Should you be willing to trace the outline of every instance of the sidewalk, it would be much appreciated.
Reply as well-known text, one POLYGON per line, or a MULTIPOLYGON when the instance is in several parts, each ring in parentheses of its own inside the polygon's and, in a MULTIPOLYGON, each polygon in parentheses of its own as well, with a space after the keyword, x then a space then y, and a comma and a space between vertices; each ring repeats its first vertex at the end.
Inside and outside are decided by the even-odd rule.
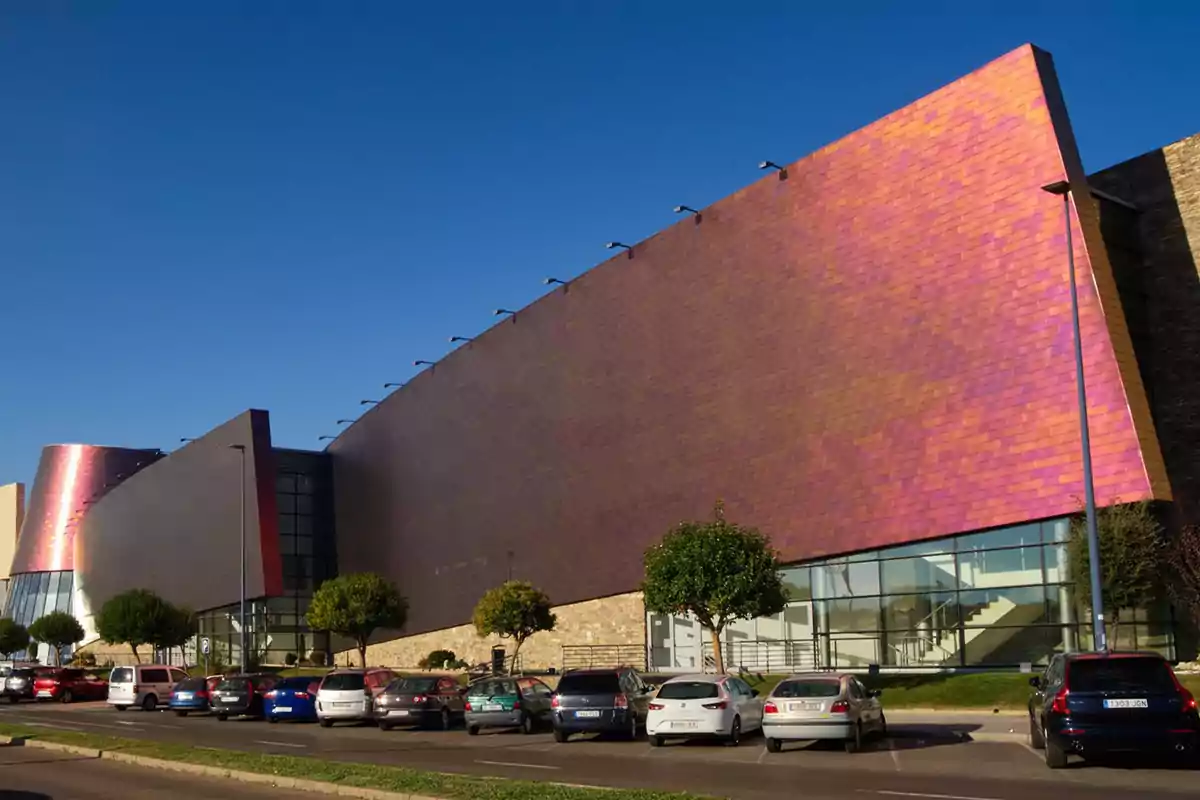
POLYGON ((894 736, 903 737, 957 738, 983 742, 997 742, 1028 743, 1028 718, 1025 712, 1006 712, 994 713, 984 710, 964 711, 910 710, 904 709, 886 710, 889 730, 894 736))

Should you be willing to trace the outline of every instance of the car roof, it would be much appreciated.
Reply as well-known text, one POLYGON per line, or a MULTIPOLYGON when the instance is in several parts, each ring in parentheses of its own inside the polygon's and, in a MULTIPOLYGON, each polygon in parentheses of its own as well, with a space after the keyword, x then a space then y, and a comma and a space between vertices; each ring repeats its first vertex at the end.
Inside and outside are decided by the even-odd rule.
POLYGON ((1070 661, 1115 659, 1138 658, 1152 658, 1167 661, 1160 653, 1149 651, 1111 651, 1109 652, 1085 652, 1064 654, 1066 659, 1070 661))
POLYGON ((594 668, 570 670, 564 673, 563 677, 570 675, 608 675, 621 673, 629 670, 629 667, 615 667, 611 668, 594 668))
POLYGON ((665 681, 663 685, 670 683, 683 682, 706 683, 719 683, 730 676, 725 675, 705 674, 691 674, 675 676, 665 681))
POLYGON ((838 672, 807 672, 803 673, 796 673, 789 675, 781 681, 812 680, 841 681, 846 678, 852 677, 852 673, 838 672))

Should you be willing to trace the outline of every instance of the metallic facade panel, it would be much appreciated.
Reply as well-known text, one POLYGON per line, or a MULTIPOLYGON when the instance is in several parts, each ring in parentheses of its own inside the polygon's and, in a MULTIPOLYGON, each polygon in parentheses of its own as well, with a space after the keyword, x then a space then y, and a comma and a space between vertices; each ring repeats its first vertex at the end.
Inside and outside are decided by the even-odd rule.
POLYGON ((11 571, 13 575, 30 572, 73 570, 75 541, 82 519, 89 514, 101 497, 128 477, 162 457, 158 451, 83 445, 53 445, 44 448, 19 534, 11 571))
POLYGON ((240 547, 241 455, 229 445, 240 444, 246 447, 246 518, 247 588, 248 597, 279 595, 282 589, 274 466, 267 412, 251 410, 223 424, 122 483, 92 507, 80 529, 75 576, 85 611, 93 613, 112 595, 130 588, 149 588, 169 600, 200 610, 236 603, 240 595, 240 547))
MULTIPOLYGON (((786 181, 774 173, 642 243, 553 292, 456 351, 369 411, 332 444, 340 570, 380 570, 394 577, 411 599, 410 633, 464 623, 479 595, 512 573, 541 585, 558 604, 634 590, 642 578, 642 551, 681 519, 707 516, 716 497, 724 498, 730 518, 765 531, 788 562, 1073 513, 1083 495, 1062 203, 1040 189, 1078 160, 1048 59, 1028 45, 787 167, 786 181)), ((1107 283, 1101 242, 1081 233, 1078 268, 1098 501, 1166 496, 1156 442, 1146 434, 1141 385, 1121 369, 1127 355, 1114 309, 1097 294, 1107 283)))

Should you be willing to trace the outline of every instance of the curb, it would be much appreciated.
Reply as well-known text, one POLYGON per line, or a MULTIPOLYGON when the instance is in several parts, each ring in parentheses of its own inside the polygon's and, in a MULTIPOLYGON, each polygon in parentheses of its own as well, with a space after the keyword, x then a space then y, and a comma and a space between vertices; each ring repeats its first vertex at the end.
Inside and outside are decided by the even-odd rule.
POLYGON ((27 747, 76 754, 98 759, 173 772, 234 780, 238 782, 266 785, 278 788, 369 800, 445 800, 437 797, 396 792, 281 776, 235 770, 224 768, 131 755, 115 751, 106 751, 18 737, 0 736, 0 745, 20 744, 27 747))
POLYGON ((1020 717, 1028 714, 1028 710, 1014 709, 970 708, 896 708, 888 709, 885 703, 885 711, 892 717, 899 717, 907 714, 916 715, 942 715, 951 717, 966 716, 1011 717, 1020 717))
POLYGON ((1028 734, 1014 733, 991 733, 983 732, 975 733, 973 732, 964 734, 964 738, 969 741, 982 742, 1011 743, 1029 745, 1029 738, 1028 734))

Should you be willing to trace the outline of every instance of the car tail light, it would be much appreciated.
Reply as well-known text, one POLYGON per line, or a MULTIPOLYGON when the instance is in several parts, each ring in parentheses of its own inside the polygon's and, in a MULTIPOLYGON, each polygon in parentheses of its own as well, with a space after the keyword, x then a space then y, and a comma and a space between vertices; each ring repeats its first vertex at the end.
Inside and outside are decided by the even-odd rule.
POLYGON ((294 693, 294 697, 297 699, 309 699, 310 697, 309 693, 304 691, 299 691, 294 693))
POLYGON ((558 695, 553 695, 551 701, 551 708, 556 709, 560 708, 560 699, 558 695))
POLYGON ((419 705, 425 703, 429 699, 422 695, 416 695, 412 697, 412 702, 419 705))
POLYGON ((200 690, 194 693, 194 697, 199 698, 209 698, 209 693, 204 690, 200 690))
POLYGON ((471 711, 472 709, 471 704, 469 700, 468 700, 464 702, 464 710, 467 711, 471 711))
POLYGON ((777 705, 773 702, 765 702, 763 709, 764 714, 774 714, 779 713, 777 705))
POLYGON ((515 701, 514 700, 512 707, 513 710, 520 710, 521 708, 521 704, 519 699, 515 701))
POLYGON ((830 713, 849 713, 849 703, 846 701, 836 701, 830 707, 830 713))
POLYGON ((1068 691, 1065 686, 1057 693, 1053 699, 1050 711, 1057 714, 1068 714, 1069 710, 1067 702, 1068 691))
POLYGON ((662 710, 666 707, 662 704, 656 703, 650 703, 648 707, 650 711, 651 710, 662 710))
POLYGON ((270 690, 264 694, 264 697, 273 699, 277 697, 277 690, 270 690))
POLYGON ((1196 698, 1194 696, 1189 690, 1181 687, 1181 698, 1184 711, 1197 711, 1198 709, 1196 698))
POLYGON ((628 697, 623 693, 615 695, 613 703, 615 709, 627 709, 629 704, 628 701, 628 697))
POLYGON ((135 695, 139 693, 140 689, 140 687, 136 684, 135 683, 132 687, 132 691, 135 695))
POLYGON ((711 703, 702 704, 702 708, 710 710, 718 710, 727 709, 727 702, 722 700, 717 702, 711 703))

